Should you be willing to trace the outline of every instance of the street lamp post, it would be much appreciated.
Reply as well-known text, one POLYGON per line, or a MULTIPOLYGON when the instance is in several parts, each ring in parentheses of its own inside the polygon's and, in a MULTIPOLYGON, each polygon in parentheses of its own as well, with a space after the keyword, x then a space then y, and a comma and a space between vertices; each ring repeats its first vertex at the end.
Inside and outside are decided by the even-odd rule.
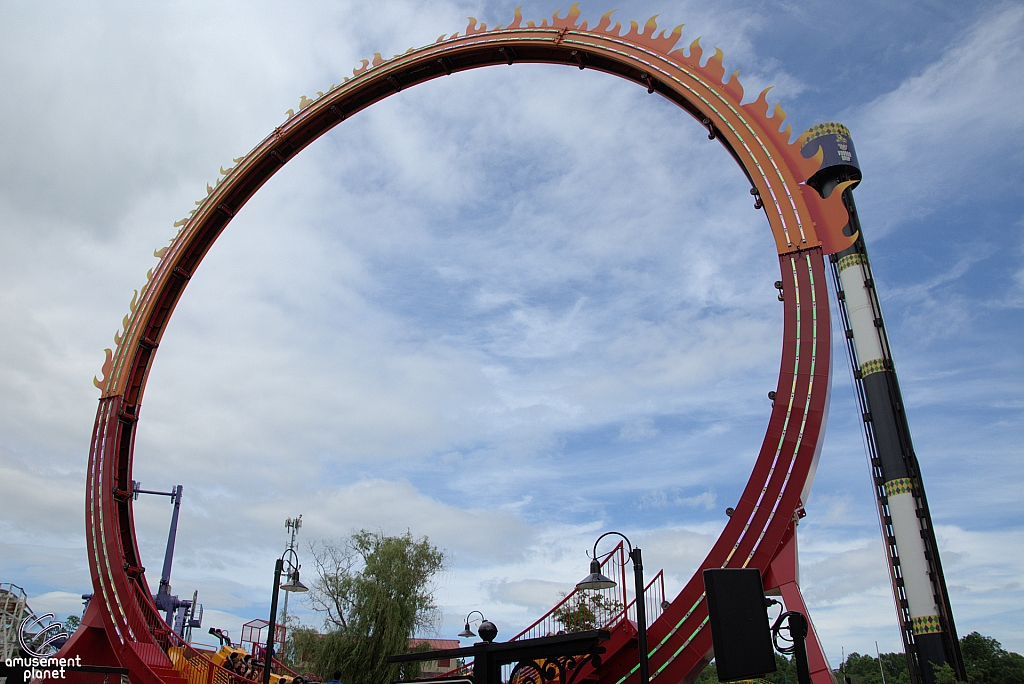
POLYGON ((497 627, 485 617, 481 611, 477 610, 473 610, 467 615, 464 630, 458 636, 464 638, 471 638, 477 636, 472 630, 470 626, 471 616, 475 613, 479 614, 481 622, 478 628, 479 636, 487 643, 492 643, 497 634, 497 627))
POLYGON ((636 614, 637 618, 640 684, 649 684, 649 668, 647 638, 645 594, 641 549, 633 546, 626 536, 618 532, 605 532, 595 541, 592 560, 590 566, 590 574, 576 585, 579 589, 592 590, 611 588, 616 586, 616 582, 601 573, 601 564, 598 559, 597 550, 598 543, 605 537, 609 535, 616 535, 622 538, 629 548, 629 556, 634 568, 636 614))
MULTIPOLYGON (((287 548, 296 549, 296 536, 298 531, 302 525, 302 513, 296 518, 287 518, 285 523, 286 529, 290 531, 291 537, 287 548)), ((285 594, 284 601, 284 605, 282 613, 282 623, 287 627, 288 605, 290 592, 285 594)))
POLYGON ((299 581, 299 566, 297 554, 293 548, 288 548, 280 558, 276 560, 270 613, 269 628, 264 659, 263 684, 270 684, 270 677, 272 668, 276 630, 276 624, 278 596, 280 590, 302 593, 308 591, 307 587, 299 581), (282 574, 285 570, 285 563, 288 567, 287 574, 287 583, 283 585, 280 584, 282 574), (290 558, 294 556, 294 564, 290 558))

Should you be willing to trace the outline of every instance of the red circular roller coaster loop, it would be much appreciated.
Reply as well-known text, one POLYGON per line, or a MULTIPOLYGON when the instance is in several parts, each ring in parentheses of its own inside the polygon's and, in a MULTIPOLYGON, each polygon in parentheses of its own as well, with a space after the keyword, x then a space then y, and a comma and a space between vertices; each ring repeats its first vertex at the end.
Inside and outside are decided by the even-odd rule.
MULTIPOLYGON (((130 492, 134 437, 149 369, 175 306, 203 258, 228 223, 262 185, 301 150, 347 118, 404 88, 473 68, 520 63, 547 63, 605 72, 627 79, 680 105, 726 147, 747 175, 768 219, 779 257, 784 305, 784 338, 776 397, 761 450, 736 510, 701 567, 760 567, 767 588, 779 588, 789 606, 804 609, 796 581, 795 523, 806 498, 823 438, 830 386, 830 322, 823 256, 847 247, 853 240, 841 234, 848 217, 838 190, 825 200, 804 183, 820 166, 821 157, 803 158, 789 128, 779 131, 785 114, 778 105, 770 112, 764 91, 753 103, 742 105, 743 91, 735 73, 726 80, 719 49, 701 66, 702 50, 697 40, 686 50, 675 48, 682 28, 659 33, 652 17, 643 28, 633 21, 626 32, 606 14, 590 28, 574 4, 565 17, 524 24, 518 10, 511 25, 489 29, 472 18, 463 35, 441 36, 436 43, 386 59, 367 60, 341 84, 311 100, 303 97, 298 111, 229 170, 181 228, 136 298, 96 383, 102 393, 94 429, 87 474, 86 518, 87 546, 94 593, 85 624, 63 651, 129 667, 133 682, 148 684, 176 680, 167 652, 167 632, 155 609, 135 537, 130 492)), ((667 682, 690 681, 710 659, 711 640, 700 569, 650 629, 652 677, 667 682)), ((617 666, 611 659, 598 672, 601 683, 616 684, 637 679, 635 667, 617 666)), ((812 629, 808 644, 815 682, 832 681, 812 629)), ((729 249, 713 233, 704 236, 707 250, 729 249)))

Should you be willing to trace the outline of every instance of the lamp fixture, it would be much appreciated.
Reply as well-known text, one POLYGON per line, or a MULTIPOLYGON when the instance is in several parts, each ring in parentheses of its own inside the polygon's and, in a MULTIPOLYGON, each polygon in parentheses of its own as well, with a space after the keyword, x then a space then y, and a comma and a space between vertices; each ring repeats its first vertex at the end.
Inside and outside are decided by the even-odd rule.
POLYGON ((597 548, 600 541, 608 535, 617 535, 625 541, 629 549, 629 557, 634 567, 634 573, 636 597, 635 601, 636 609, 640 684, 650 684, 648 659, 645 590, 641 550, 639 547, 633 547, 629 539, 620 532, 605 532, 595 541, 590 568, 590 574, 576 585, 578 589, 589 590, 609 589, 616 586, 616 582, 602 574, 597 548))
POLYGON ((498 631, 497 627, 484 616, 482 612, 478 610, 474 610, 467 615, 464 630, 457 635, 462 638, 472 638, 478 635, 471 630, 471 619, 474 613, 479 614, 480 618, 480 623, 478 629, 480 638, 485 642, 490 643, 496 636, 498 631))

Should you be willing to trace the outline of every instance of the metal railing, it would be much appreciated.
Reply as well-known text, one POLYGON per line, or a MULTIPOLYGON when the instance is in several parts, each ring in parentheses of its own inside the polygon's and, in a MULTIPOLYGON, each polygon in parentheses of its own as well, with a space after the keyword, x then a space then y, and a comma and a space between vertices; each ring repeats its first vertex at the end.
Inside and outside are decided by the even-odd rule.
MULTIPOLYGON (((617 581, 617 587, 601 590, 586 590, 585 595, 601 597, 597 600, 590 600, 586 604, 593 614, 593 628, 610 629, 625 619, 636 621, 636 600, 627 601, 626 561, 623 541, 619 543, 601 562, 601 572, 617 581)), ((549 636, 570 631, 561 617, 568 615, 583 597, 585 591, 574 588, 551 609, 532 624, 509 640, 514 641, 549 636)), ((649 627, 663 612, 666 604, 664 578, 664 571, 660 570, 646 585, 644 595, 647 623, 649 627)), ((441 677, 467 676, 472 674, 473 662, 469 663, 442 674, 441 677)), ((507 665, 502 668, 502 681, 508 681, 514 665, 507 665)))
MULTIPOLYGON (((667 604, 665 596, 664 574, 664 570, 660 570, 651 581, 647 583, 644 592, 646 621, 648 628, 662 614, 667 604)), ((627 607, 627 612, 630 619, 636 622, 636 604, 634 599, 627 607)))
POLYGON ((189 684, 259 684, 262 680, 262 666, 251 680, 212 662, 207 655, 195 649, 171 629, 167 625, 137 584, 133 583, 138 606, 145 622, 144 626, 169 659, 171 668, 178 672, 189 684))
MULTIPOLYGON (((601 561, 601 570, 603 574, 616 580, 617 587, 589 592, 601 597, 598 601, 593 602, 594 624, 592 628, 603 628, 620 619, 627 600, 625 576, 625 553, 622 541, 601 561)), ((569 626, 564 623, 564 616, 573 609, 574 604, 579 601, 582 594, 576 587, 544 615, 528 627, 510 639, 512 641, 549 636, 568 631, 569 626)))

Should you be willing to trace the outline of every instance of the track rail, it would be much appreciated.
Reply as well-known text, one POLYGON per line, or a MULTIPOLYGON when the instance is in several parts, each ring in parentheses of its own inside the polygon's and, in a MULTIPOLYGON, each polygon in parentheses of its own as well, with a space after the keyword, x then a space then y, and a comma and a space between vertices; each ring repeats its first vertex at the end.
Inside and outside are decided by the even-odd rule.
MULTIPOLYGON (((91 629, 101 630, 112 654, 131 670, 138 684, 157 684, 169 660, 148 614, 151 594, 136 543, 130 493, 134 438, 148 373, 173 310, 204 257, 229 222, 261 186, 301 150, 350 116, 408 87, 470 69, 519 63, 546 63, 600 71, 624 78, 676 103, 709 131, 738 162, 767 218, 779 256, 784 291, 785 331, 777 395, 761 451, 735 514, 701 567, 770 567, 786 531, 802 507, 818 456, 827 411, 830 370, 829 314, 821 256, 849 246, 841 231, 848 217, 837 192, 827 201, 803 182, 821 166, 821 156, 803 159, 789 129, 780 130, 785 114, 779 106, 770 112, 765 91, 753 102, 743 105, 743 89, 734 73, 725 83, 721 50, 706 59, 697 40, 686 51, 675 49, 682 27, 659 33, 652 17, 643 28, 634 22, 626 33, 606 15, 591 29, 574 4, 566 16, 524 25, 518 12, 510 25, 489 30, 472 18, 466 31, 386 60, 375 54, 342 83, 313 99, 303 98, 299 109, 225 173, 182 226, 170 246, 156 252, 162 259, 133 303, 96 384, 102 391, 88 463, 86 507, 87 545, 97 613, 91 629)), ((654 676, 673 681, 690 681, 709 659, 710 641, 699 571, 651 629, 654 676)), ((72 639, 63 651, 69 654, 100 638, 95 631, 90 638, 72 639)), ((714 234, 704 238, 707 250, 728 249, 714 234)))

